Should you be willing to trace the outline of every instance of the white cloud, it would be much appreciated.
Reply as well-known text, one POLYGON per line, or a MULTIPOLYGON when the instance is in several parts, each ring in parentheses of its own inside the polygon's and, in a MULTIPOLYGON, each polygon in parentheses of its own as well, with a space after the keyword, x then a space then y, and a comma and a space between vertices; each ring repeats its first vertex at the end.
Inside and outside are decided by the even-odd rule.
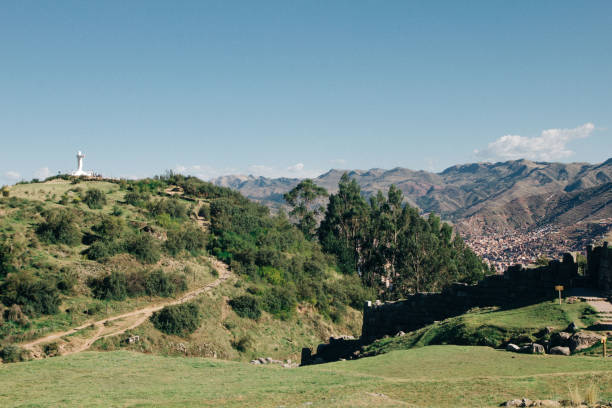
POLYGON ((304 164, 302 163, 297 163, 297 164, 290 166, 286 169, 290 172, 295 173, 301 172, 304 168, 304 164))
POLYGON ((4 173, 5 178, 12 181, 16 181, 21 179, 21 174, 15 171, 8 171, 4 173))
POLYGON ((43 180, 41 179, 45 179, 51 176, 52 174, 49 168, 48 167, 44 167, 39 169, 34 173, 34 177, 43 180))
POLYGON ((567 147, 568 143, 573 140, 586 138, 594 131, 595 127, 593 123, 587 123, 578 127, 571 129, 551 129, 543 130, 539 136, 533 137, 528 137, 517 135, 505 135, 493 142, 488 144, 487 148, 480 150, 474 150, 475 155, 484 160, 513 160, 523 158, 538 161, 552 161, 570 157, 574 152, 567 147))
POLYGON ((331 163, 335 165, 344 165, 348 162, 344 159, 340 158, 336 159, 331 160, 331 163))

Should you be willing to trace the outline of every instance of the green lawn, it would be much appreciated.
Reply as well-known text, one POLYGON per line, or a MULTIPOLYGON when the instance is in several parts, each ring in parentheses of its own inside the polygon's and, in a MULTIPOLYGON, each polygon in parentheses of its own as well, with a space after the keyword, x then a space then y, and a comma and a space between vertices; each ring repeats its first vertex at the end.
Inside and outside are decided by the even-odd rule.
POLYGON ((197 358, 175 358, 126 352, 88 353, 15 364, 0 365, 0 406, 12 407, 93 406, 108 407, 145 406, 184 407, 254 406, 263 407, 294 406, 449 406, 496 406, 511 398, 526 397, 534 399, 567 398, 569 385, 583 389, 592 382, 599 386, 601 398, 612 399, 612 362, 599 358, 519 355, 482 347, 448 346, 431 346, 412 350, 398 351, 375 357, 294 369, 197 358))

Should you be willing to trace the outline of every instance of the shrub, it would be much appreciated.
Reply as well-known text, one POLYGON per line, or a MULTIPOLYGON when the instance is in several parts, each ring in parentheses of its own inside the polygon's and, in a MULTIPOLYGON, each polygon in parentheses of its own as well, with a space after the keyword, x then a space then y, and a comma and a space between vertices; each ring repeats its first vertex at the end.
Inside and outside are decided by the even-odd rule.
POLYGON ((145 280, 145 291, 147 295, 152 296, 170 297, 175 293, 176 287, 168 274, 161 270, 160 268, 149 273, 145 280))
POLYGON ((238 340, 232 341, 232 347, 239 351, 240 352, 245 352, 251 347, 252 343, 252 338, 248 335, 243 335, 245 336, 241 336, 238 340))
POLYGON ((132 191, 125 193, 124 199, 125 203, 138 207, 145 207, 149 202, 152 196, 148 193, 143 193, 132 191))
POLYGON ((43 350, 46 355, 50 357, 58 356, 60 354, 59 351, 59 347, 56 341, 48 344, 44 345, 43 350))
POLYGON ((181 219, 186 217, 187 213, 187 209, 186 205, 181 202, 178 198, 163 198, 153 203, 149 204, 149 210, 154 217, 157 217, 163 214, 166 214, 175 219, 181 219))
POLYGON ((32 315, 39 314, 56 314, 60 303, 59 292, 53 281, 39 279, 25 273, 17 273, 15 274, 10 274, 0 288, 3 303, 9 306, 18 305, 28 314, 32 315))
POLYGON ((167 306, 152 315, 151 320, 154 326, 159 330, 167 334, 171 334, 183 336, 194 332, 201 325, 201 316, 199 308, 195 303, 185 303, 177 305, 167 306))
POLYGON ((9 189, 5 186, 3 186, 0 190, 2 194, 2 197, 9 197, 10 193, 9 189))
POLYGON ((229 304, 239 317, 248 318, 255 320, 261 316, 261 312, 259 303, 257 298, 249 295, 242 295, 230 300, 229 304))
POLYGON ((91 209, 101 209, 107 202, 105 194, 101 190, 94 188, 90 188, 92 189, 87 190, 84 196, 82 201, 91 209))
POLYGON ((159 242, 152 236, 146 233, 133 234, 127 241, 126 246, 127 251, 143 263, 152 264, 160 260, 160 253, 159 242))
POLYGON ((6 309, 6 311, 2 314, 6 314, 6 320, 12 322, 16 323, 22 326, 25 326, 29 324, 29 320, 27 316, 23 313, 21 308, 18 304, 13 304, 10 308, 6 309))
POLYGON ((3 242, 0 242, 0 278, 6 276, 7 274, 16 270, 13 263, 15 257, 15 253, 14 248, 11 241, 7 240, 3 242))
POLYGON ((99 303, 93 303, 89 305, 88 304, 87 309, 84 310, 84 313, 88 315, 94 315, 102 311, 102 305, 99 303))
POLYGON ((210 220, 210 208, 209 206, 204 204, 204 205, 201 206, 198 211, 198 216, 205 219, 206 220, 210 220))
POLYGON ((95 298, 109 300, 118 300, 120 301, 125 299, 127 295, 127 282, 125 274, 115 271, 112 272, 112 273, 103 277, 90 279, 88 283, 95 298))
POLYGON ((1 349, 0 350, 0 359, 5 363, 10 363, 22 361, 26 360, 27 353, 15 345, 8 345, 1 349))
POLYGON ((100 261, 106 259, 115 255, 123 251, 123 246, 120 242, 114 241, 108 241, 100 240, 94 242, 85 252, 88 259, 93 260, 100 261))
POLYGON ((182 228, 168 231, 166 244, 164 245, 169 253, 175 255, 184 250, 194 254, 203 249, 206 245, 206 233, 198 227, 194 225, 187 225, 182 228))
POLYGON ((62 268, 59 273, 57 279, 56 285, 58 289, 64 293, 70 293, 78 281, 78 277, 76 272, 74 270, 70 270, 66 268, 62 268))
POLYGON ((39 225, 36 231, 42 239, 51 243, 60 244, 64 244, 72 246, 79 244, 82 238, 82 234, 77 225, 77 217, 73 212, 67 209, 54 209, 48 211, 43 214, 45 221, 39 225))
POLYGON ((97 233, 103 240, 109 241, 121 238, 124 232, 126 227, 125 222, 122 218, 113 216, 109 216, 104 218, 101 222, 93 227, 93 231, 97 233))
POLYGON ((286 288, 273 287, 264 293, 263 300, 263 308, 268 312, 284 320, 290 317, 294 312, 297 302, 295 296, 286 288))

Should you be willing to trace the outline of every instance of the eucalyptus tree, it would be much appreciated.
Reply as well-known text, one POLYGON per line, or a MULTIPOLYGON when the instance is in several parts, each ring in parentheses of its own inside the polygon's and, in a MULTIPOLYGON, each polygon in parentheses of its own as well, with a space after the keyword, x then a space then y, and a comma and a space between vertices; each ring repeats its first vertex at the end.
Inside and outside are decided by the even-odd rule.
POLYGON ((283 196, 285 200, 292 208, 289 214, 297 220, 297 225, 307 238, 311 239, 316 236, 316 230, 318 221, 317 218, 323 211, 323 207, 320 202, 322 198, 327 197, 328 193, 324 188, 317 185, 310 179, 304 179, 297 186, 283 196))

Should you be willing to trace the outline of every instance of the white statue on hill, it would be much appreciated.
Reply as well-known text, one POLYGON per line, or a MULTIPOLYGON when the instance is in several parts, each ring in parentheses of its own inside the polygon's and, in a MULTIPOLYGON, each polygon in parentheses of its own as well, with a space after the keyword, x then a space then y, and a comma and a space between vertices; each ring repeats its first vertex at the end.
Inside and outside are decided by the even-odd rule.
POLYGON ((78 167, 76 171, 72 172, 71 175, 76 176, 86 176, 91 177, 93 174, 93 172, 84 171, 83 168, 83 158, 86 156, 80 151, 78 151, 77 156, 77 163, 78 167))

